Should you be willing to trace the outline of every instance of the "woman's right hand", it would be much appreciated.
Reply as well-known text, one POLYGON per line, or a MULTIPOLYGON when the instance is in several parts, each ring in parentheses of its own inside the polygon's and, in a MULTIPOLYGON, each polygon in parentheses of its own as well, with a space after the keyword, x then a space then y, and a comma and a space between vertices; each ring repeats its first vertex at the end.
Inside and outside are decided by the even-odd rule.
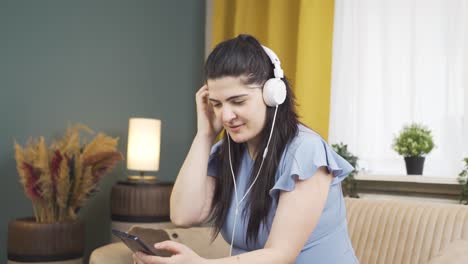
POLYGON ((207 136, 213 140, 220 132, 223 127, 221 120, 218 118, 216 118, 213 108, 209 101, 209 94, 207 85, 206 84, 198 90, 196 94, 197 116, 197 124, 198 134, 202 135, 207 136))

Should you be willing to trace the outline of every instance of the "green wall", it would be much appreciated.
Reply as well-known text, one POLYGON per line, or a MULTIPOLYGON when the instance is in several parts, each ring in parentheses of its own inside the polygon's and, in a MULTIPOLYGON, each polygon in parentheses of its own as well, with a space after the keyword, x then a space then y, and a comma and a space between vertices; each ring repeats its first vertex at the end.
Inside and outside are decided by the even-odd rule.
MULTIPOLYGON (((125 1, 107 0, 72 1, 60 0, 27 1, 21 0, 0 0, 0 168, 1 174, 0 210, 0 263, 6 263, 7 221, 32 214, 32 207, 25 197, 16 171, 13 148, 14 139, 23 145, 29 137, 45 136, 47 142, 63 133, 69 123, 82 122, 97 131, 120 137, 120 149, 125 155, 129 117, 151 117, 162 119, 162 140, 160 170, 157 174, 162 180, 173 181, 189 147, 196 128, 194 95, 202 81, 202 73, 204 45, 205 0, 179 0, 129 0, 125 1)), ((86 223, 86 251, 87 257, 93 249, 108 242, 110 223, 109 197, 111 186, 118 180, 125 179, 127 172, 124 161, 112 173, 107 175, 100 184, 100 191, 86 205, 80 214, 86 223)))

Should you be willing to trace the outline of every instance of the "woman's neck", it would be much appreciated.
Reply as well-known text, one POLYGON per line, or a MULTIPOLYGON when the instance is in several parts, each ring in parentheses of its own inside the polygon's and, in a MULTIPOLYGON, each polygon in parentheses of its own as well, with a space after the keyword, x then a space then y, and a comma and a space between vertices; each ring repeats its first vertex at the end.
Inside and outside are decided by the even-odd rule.
POLYGON ((256 158, 257 152, 257 144, 259 140, 257 139, 253 139, 247 142, 247 146, 250 158, 253 160, 256 158))
POLYGON ((252 160, 254 160, 256 155, 255 150, 249 143, 248 145, 248 149, 249 155, 252 160))

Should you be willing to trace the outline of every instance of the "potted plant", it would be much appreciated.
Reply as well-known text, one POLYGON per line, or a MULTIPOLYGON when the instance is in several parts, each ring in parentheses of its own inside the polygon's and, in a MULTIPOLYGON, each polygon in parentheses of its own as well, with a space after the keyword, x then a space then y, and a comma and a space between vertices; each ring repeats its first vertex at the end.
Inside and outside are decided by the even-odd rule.
POLYGON ((8 228, 8 260, 18 262, 46 262, 67 260, 71 263, 82 263, 81 259, 84 249, 84 224, 78 217, 78 213, 90 196, 97 191, 98 183, 102 177, 113 169, 117 162, 123 159, 122 154, 117 151, 118 138, 113 138, 101 133, 97 134, 93 139, 86 144, 82 144, 80 140, 80 131, 93 132, 85 126, 80 124, 70 127, 62 138, 47 146, 43 137, 35 140, 30 140, 24 148, 15 142, 15 156, 18 174, 25 194, 32 202, 34 217, 17 219, 10 222, 8 228))
POLYGON ((461 184, 462 188, 461 194, 460 197, 460 203, 462 203, 466 205, 468 205, 468 158, 464 158, 463 162, 464 161, 465 162, 463 170, 459 173, 458 178, 458 182, 461 184))
POLYGON ((433 138, 431 134, 431 131, 424 126, 419 124, 413 123, 403 128, 399 135, 395 137, 392 147, 397 153, 403 156, 405 161, 407 173, 409 175, 422 175, 424 165, 425 155, 431 152, 434 147, 433 138))
MULTIPOLYGON (((343 195, 355 198, 359 198, 357 191, 355 179, 354 177, 357 172, 356 169, 355 169, 349 174, 349 176, 345 178, 342 183, 343 191, 343 195)), ((349 152, 347 148, 348 146, 341 142, 338 144, 332 144, 332 147, 335 151, 338 154, 351 164, 353 167, 356 168, 358 157, 349 152)))

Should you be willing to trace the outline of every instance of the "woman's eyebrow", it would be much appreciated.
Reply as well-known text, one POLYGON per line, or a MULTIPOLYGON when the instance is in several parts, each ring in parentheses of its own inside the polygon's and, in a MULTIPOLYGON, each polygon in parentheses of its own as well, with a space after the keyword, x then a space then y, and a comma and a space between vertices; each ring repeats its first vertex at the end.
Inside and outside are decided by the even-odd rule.
MULTIPOLYGON (((247 96, 249 94, 240 94, 242 95, 238 95, 232 96, 226 99, 226 101, 229 101, 240 98, 241 97, 247 96)), ((218 103, 221 101, 211 98, 208 99, 213 102, 218 102, 218 103)))

